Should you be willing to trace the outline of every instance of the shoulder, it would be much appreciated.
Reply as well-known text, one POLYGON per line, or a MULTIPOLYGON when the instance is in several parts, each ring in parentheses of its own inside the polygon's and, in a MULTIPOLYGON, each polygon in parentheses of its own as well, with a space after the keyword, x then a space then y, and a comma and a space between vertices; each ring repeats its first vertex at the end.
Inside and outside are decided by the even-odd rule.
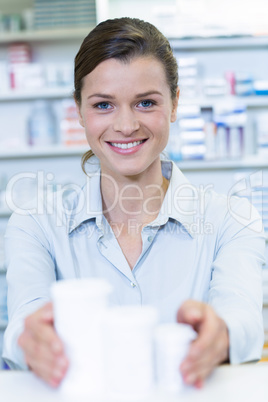
POLYGON ((261 221, 260 215, 256 208, 251 204, 247 198, 231 195, 219 194, 214 191, 210 189, 206 191, 202 189, 199 192, 201 200, 203 199, 204 208, 204 212, 208 218, 213 218, 217 220, 226 220, 230 219, 235 221, 239 224, 246 226, 255 221, 261 221))
POLYGON ((69 188, 62 189, 64 190, 40 192, 38 196, 18 207, 13 212, 8 223, 8 228, 15 227, 22 229, 33 230, 34 227, 38 227, 44 231, 49 231, 53 228, 60 227, 65 227, 68 225, 69 217, 75 212, 78 207, 79 201, 84 195, 83 187, 77 186, 75 188, 70 186, 69 188))
POLYGON ((214 232, 216 241, 219 249, 223 245, 234 241, 243 243, 245 247, 259 247, 263 248, 265 243, 262 219, 256 208, 245 198, 229 195, 219 194, 212 190, 204 194, 204 200, 205 210, 204 214, 206 222, 210 222, 214 232))

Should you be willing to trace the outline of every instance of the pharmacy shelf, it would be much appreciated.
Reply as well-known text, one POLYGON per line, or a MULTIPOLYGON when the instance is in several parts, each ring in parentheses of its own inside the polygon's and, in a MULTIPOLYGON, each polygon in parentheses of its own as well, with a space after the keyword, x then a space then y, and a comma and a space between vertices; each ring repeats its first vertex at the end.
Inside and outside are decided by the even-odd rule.
POLYGON ((222 49, 249 48, 264 47, 268 47, 268 36, 230 36, 226 37, 217 37, 213 38, 209 37, 191 38, 171 38, 170 41, 172 47, 176 50, 187 50, 210 49, 212 50, 217 49, 222 49))
POLYGON ((268 107, 268 96, 261 95, 259 96, 246 96, 242 97, 234 96, 207 97, 185 98, 180 99, 179 105, 197 105, 204 108, 213 107, 222 104, 226 105, 227 104, 243 105, 243 106, 251 108, 268 107))
MULTIPOLYGON (((244 97, 232 96, 228 96, 224 97, 223 96, 219 97, 207 97, 185 98, 181 97, 180 101, 180 105, 190 105, 192 104, 199 105, 202 107, 212 107, 221 103, 228 104, 232 103, 237 104, 242 104, 247 107, 268 107, 268 96, 250 96, 244 97)), ((0 102, 13 101, 41 99, 65 98, 72 97, 73 87, 56 87, 54 88, 40 88, 38 91, 33 89, 34 90, 27 89, 27 93, 25 90, 11 90, 4 93, 0 93, 0 102)))
MULTIPOLYGON (((178 49, 194 49, 237 48, 244 47, 242 48, 255 47, 268 47, 268 36, 230 36, 223 37, 205 37, 191 38, 193 37, 185 38, 169 38, 173 48, 178 49)), ((95 26, 88 26, 90 27, 54 29, 46 30, 29 30, 14 32, 1 32, 0 43, 4 43, 21 42, 25 41, 29 42, 48 41, 60 40, 65 41, 76 39, 83 39, 95 26)))
POLYGON ((242 159, 224 160, 200 160, 178 161, 176 162, 179 168, 183 171, 187 171, 216 170, 223 170, 240 169, 263 168, 268 168, 268 159, 263 159, 256 156, 247 157, 242 159))
POLYGON ((4 93, 0 93, 0 102, 13 101, 41 99, 65 98, 72 97, 73 87, 56 87, 54 88, 48 88, 32 89, 27 89, 27 93, 25 90, 11 90, 4 93))
POLYGON ((0 43, 6 44, 7 43, 18 42, 22 42, 26 41, 28 42, 49 41, 53 41, 57 40, 66 41, 77 39, 83 39, 94 27, 90 25, 89 27, 77 28, 54 29, 46 30, 33 30, 13 32, 1 32, 0 43))
MULTIPOLYGON (((181 170, 189 171, 200 170, 214 170, 237 169, 260 168, 268 168, 268 159, 262 158, 256 156, 249 156, 242 159, 218 160, 202 160, 176 161, 181 170)), ((69 147, 61 145, 52 145, 54 146, 40 147, 30 147, 30 146, 18 149, 8 150, 0 150, 0 160, 9 159, 18 159, 44 157, 42 158, 54 157, 82 156, 85 152, 89 150, 89 146, 71 146, 69 147)))
POLYGON ((74 146, 70 147, 59 145, 55 145, 47 147, 26 147, 18 149, 8 150, 0 150, 0 160, 7 159, 18 159, 43 157, 44 158, 50 157, 81 156, 89 149, 88 146, 74 146))

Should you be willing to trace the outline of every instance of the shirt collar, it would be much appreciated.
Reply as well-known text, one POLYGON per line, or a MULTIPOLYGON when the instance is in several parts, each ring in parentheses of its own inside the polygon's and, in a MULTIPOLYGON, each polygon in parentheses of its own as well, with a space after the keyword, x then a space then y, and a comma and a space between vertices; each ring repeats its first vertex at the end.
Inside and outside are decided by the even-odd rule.
MULTIPOLYGON (((153 227, 165 224, 170 218, 180 223, 189 234, 194 238, 194 232, 193 227, 194 221, 194 217, 197 212, 197 207, 198 197, 197 190, 186 178, 174 162, 167 160, 161 160, 162 168, 162 173, 170 182, 161 209, 157 218, 149 226, 153 227)), ((86 183, 79 192, 72 196, 65 202, 68 204, 67 211, 70 211, 67 218, 68 230, 69 234, 83 223, 95 218, 97 226, 101 229, 103 213, 102 208, 102 201, 100 187, 100 166, 95 160, 87 174, 87 179, 86 183)))
POLYGON ((70 205, 68 209, 69 209, 70 213, 67 218, 68 224, 68 232, 69 234, 83 223, 95 218, 97 226, 101 229, 102 225, 102 218, 103 214, 102 207, 102 200, 100 188, 100 168, 94 172, 87 173, 87 177, 85 185, 81 189, 80 191, 73 196, 69 202, 70 205))
POLYGON ((196 215, 198 211, 198 192, 196 187, 189 182, 175 163, 171 161, 163 160, 162 163, 162 174, 170 181, 161 209, 157 218, 148 226, 158 226, 166 223, 170 218, 181 224, 186 231, 194 238, 195 236, 194 224, 196 215))

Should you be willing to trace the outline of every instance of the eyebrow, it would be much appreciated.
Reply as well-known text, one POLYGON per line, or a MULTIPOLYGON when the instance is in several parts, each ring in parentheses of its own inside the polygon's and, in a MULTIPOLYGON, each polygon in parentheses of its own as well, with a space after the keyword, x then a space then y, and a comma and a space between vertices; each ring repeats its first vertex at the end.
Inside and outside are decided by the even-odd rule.
MULTIPOLYGON (((150 90, 152 91, 149 91, 142 93, 136 95, 136 98, 140 98, 145 97, 150 95, 154 95, 154 94, 162 96, 162 93, 158 91, 154 90, 150 90)), ((96 93, 91 95, 86 99, 89 99, 93 97, 97 97, 107 99, 114 99, 114 97, 110 95, 102 93, 96 93)))
POLYGON ((93 94, 87 97, 89 98, 86 99, 89 99, 93 97, 98 97, 108 99, 113 99, 114 97, 110 95, 106 94, 96 93, 97 94, 93 94))

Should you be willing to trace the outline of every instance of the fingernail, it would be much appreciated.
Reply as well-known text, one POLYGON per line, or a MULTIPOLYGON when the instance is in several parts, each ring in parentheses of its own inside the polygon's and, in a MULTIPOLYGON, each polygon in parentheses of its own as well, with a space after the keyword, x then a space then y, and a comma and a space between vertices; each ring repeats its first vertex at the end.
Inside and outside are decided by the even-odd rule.
POLYGON ((56 367, 53 371, 53 378, 55 382, 55 379, 59 379, 63 378, 64 373, 63 372, 61 369, 57 368, 56 367))
POLYGON ((55 388, 59 385, 59 381, 54 379, 50 379, 52 380, 49 380, 49 383, 51 387, 55 388))
POLYGON ((54 343, 53 341, 52 348, 55 353, 58 353, 62 351, 62 346, 60 342, 56 341, 54 343))
POLYGON ((189 351, 189 355, 191 358, 195 358, 199 356, 201 352, 200 351, 199 347, 195 346, 197 345, 192 345, 192 346, 189 351))
POLYGON ((183 374, 190 370, 190 366, 192 366, 188 363, 183 363, 180 368, 181 373, 183 374))
POLYGON ((200 310, 193 308, 191 310, 191 314, 193 317, 193 318, 197 319, 201 319, 202 315, 200 310))
POLYGON ((61 358, 57 359, 57 366, 60 368, 64 368, 64 370, 67 366, 67 359, 64 357, 59 357, 61 358))
POLYGON ((185 376, 184 379, 186 383, 187 384, 191 385, 196 381, 196 377, 195 374, 191 373, 191 374, 185 376))

